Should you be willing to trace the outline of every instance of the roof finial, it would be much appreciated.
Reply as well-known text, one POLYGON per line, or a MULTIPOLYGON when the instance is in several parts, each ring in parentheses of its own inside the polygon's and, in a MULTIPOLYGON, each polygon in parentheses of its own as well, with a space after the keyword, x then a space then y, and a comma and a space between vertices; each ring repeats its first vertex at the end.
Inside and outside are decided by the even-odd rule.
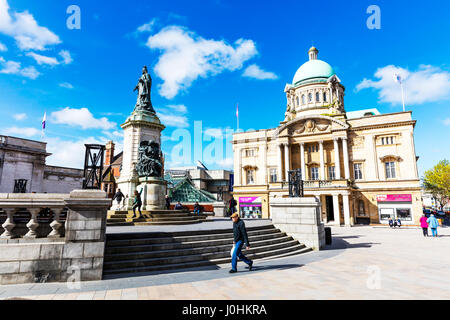
POLYGON ((317 60, 318 54, 319 51, 313 46, 309 49, 308 53, 309 55, 309 60, 317 60))

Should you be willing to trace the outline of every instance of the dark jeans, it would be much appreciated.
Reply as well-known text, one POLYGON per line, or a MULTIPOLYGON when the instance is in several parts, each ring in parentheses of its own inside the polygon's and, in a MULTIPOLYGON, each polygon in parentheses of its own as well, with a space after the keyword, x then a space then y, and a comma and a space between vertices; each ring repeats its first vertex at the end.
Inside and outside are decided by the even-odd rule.
POLYGON ((237 264, 238 258, 244 262, 249 265, 252 264, 252 261, 245 257, 241 252, 243 244, 244 244, 243 241, 238 241, 235 246, 235 249, 233 253, 232 260, 232 268, 233 270, 237 270, 237 264))
POLYGON ((135 217, 136 215, 136 208, 138 208, 139 214, 142 216, 141 208, 142 204, 135 204, 133 207, 133 212, 135 217))
POLYGON ((424 228, 423 226, 422 230, 423 228, 423 234, 424 236, 428 236, 428 228, 424 228))

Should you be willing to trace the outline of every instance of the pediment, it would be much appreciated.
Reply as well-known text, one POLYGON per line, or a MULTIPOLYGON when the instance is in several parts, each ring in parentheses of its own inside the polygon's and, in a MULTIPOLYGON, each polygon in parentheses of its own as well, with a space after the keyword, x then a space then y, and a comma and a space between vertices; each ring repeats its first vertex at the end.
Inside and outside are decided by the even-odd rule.
POLYGON ((278 136, 283 132, 287 130, 287 133, 290 135, 317 134, 331 132, 335 130, 344 129, 348 129, 349 125, 341 121, 328 116, 314 115, 299 117, 285 123, 276 130, 273 135, 274 138, 278 136))

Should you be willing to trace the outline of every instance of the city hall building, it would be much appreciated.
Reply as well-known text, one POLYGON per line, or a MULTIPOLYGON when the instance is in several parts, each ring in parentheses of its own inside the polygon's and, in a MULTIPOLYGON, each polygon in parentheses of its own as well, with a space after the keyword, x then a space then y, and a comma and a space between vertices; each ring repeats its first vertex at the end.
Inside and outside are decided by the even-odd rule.
POLYGON ((300 169, 304 183, 304 196, 314 196, 320 198, 323 221, 338 225, 371 224, 387 223, 389 218, 401 219, 404 224, 417 224, 422 213, 421 192, 414 141, 414 128, 416 123, 410 112, 381 114, 375 109, 346 112, 344 102, 345 88, 331 66, 327 63, 318 59, 318 50, 314 47, 309 50, 309 60, 298 69, 291 84, 286 85, 287 107, 285 118, 277 128, 238 133, 233 135, 234 164, 235 178, 233 195, 238 203, 238 210, 243 218, 270 218, 270 200, 276 197, 288 197, 288 171, 300 169))

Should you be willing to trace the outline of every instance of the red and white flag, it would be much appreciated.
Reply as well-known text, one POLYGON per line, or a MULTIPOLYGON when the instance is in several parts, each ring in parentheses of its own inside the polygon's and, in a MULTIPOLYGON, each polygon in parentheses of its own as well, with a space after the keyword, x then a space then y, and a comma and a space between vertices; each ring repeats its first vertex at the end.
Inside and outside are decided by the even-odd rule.
POLYGON ((237 103, 236 116, 237 117, 239 117, 239 106, 237 103))

